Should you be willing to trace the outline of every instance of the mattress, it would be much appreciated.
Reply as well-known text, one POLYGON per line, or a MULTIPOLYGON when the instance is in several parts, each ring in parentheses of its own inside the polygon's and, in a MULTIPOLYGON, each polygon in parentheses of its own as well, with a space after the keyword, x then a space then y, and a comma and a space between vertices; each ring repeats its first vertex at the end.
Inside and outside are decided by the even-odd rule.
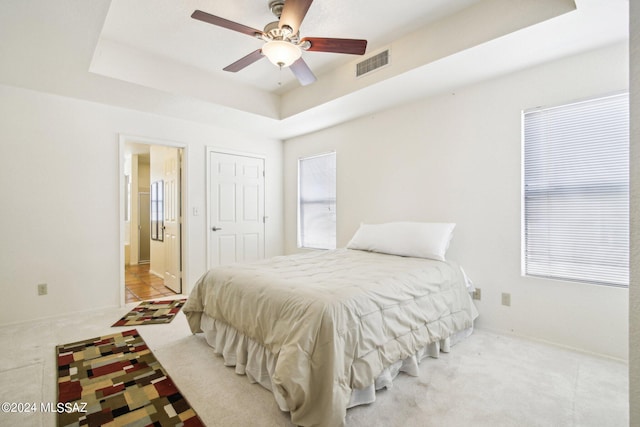
POLYGON ((250 378, 272 390, 281 408, 290 411, 293 424, 305 426, 335 426, 343 424, 347 408, 353 404, 353 390, 370 390, 375 387, 375 382, 400 363, 433 351, 434 346, 449 345, 452 337, 471 328, 477 313, 469 295, 463 271, 455 263, 345 249, 336 249, 274 258, 247 264, 236 264, 212 269, 199 279, 183 309, 193 333, 206 331, 208 341, 240 372, 251 366, 250 378), (256 364, 254 358, 264 359, 256 364))

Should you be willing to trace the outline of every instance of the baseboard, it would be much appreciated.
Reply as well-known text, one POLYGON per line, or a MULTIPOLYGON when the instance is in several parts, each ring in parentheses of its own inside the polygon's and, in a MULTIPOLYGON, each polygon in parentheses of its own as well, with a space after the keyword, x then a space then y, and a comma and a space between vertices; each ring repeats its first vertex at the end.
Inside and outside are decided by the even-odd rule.
POLYGON ((89 309, 80 310, 76 311, 68 311, 64 313, 56 314, 45 316, 29 319, 22 320, 14 322, 4 323, 0 324, 0 328, 23 324, 25 323, 45 321, 54 320, 60 318, 68 317, 70 315, 81 315, 98 311, 114 310, 114 312, 123 309, 126 305, 125 306, 113 305, 102 306, 89 309))
POLYGON ((164 279, 164 278, 163 274, 160 274, 150 269, 149 272, 150 273, 162 279, 164 279))
POLYGON ((628 364, 628 360, 608 354, 596 352, 572 346, 548 340, 536 337, 518 334, 511 332, 482 327, 474 327, 474 328, 494 334, 521 339, 544 344, 555 347, 590 355, 628 364))

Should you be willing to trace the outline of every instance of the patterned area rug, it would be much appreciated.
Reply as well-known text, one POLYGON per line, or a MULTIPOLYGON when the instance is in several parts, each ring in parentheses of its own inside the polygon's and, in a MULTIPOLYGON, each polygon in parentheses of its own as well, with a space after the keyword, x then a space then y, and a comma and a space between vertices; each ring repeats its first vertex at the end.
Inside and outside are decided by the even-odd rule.
POLYGON ((58 363, 58 408, 64 408, 58 414, 58 426, 90 426, 113 425, 200 426, 204 425, 174 384, 135 329, 124 332, 59 346, 56 347, 58 363))
POLYGON ((150 324, 155 324, 168 323, 172 321, 181 308, 185 303, 187 299, 178 299, 174 300, 150 301, 145 301, 141 303, 111 326, 134 326, 150 324))

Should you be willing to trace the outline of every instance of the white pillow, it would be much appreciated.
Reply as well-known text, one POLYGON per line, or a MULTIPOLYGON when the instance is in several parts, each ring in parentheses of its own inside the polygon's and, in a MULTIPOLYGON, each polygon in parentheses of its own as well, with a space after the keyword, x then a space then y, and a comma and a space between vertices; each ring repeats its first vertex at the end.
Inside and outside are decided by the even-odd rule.
POLYGON ((348 244, 347 248, 411 257, 428 258, 443 261, 451 239, 455 223, 432 223, 410 222, 393 222, 381 224, 362 224, 348 244))

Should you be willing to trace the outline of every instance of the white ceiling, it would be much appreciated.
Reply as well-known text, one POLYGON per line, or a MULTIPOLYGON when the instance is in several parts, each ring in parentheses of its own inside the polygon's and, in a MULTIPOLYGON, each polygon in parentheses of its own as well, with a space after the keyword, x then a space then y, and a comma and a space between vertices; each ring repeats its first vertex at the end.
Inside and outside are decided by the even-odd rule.
POLYGON ((314 0, 301 27, 301 36, 368 39, 369 45, 364 57, 306 51, 303 56, 319 80, 302 88, 287 69, 281 71, 264 59, 237 73, 223 72, 222 68, 261 46, 260 40, 189 18, 195 8, 260 30, 275 18, 268 9, 268 0, 55 0, 3 0, 0 4, 0 83, 14 85, 232 128, 273 138, 284 139, 316 130, 415 99, 448 90, 564 56, 627 40, 629 0, 494 0, 400 0, 392 2, 377 0, 314 0), (391 65, 361 78, 354 78, 354 64, 384 48, 391 50, 391 65))

